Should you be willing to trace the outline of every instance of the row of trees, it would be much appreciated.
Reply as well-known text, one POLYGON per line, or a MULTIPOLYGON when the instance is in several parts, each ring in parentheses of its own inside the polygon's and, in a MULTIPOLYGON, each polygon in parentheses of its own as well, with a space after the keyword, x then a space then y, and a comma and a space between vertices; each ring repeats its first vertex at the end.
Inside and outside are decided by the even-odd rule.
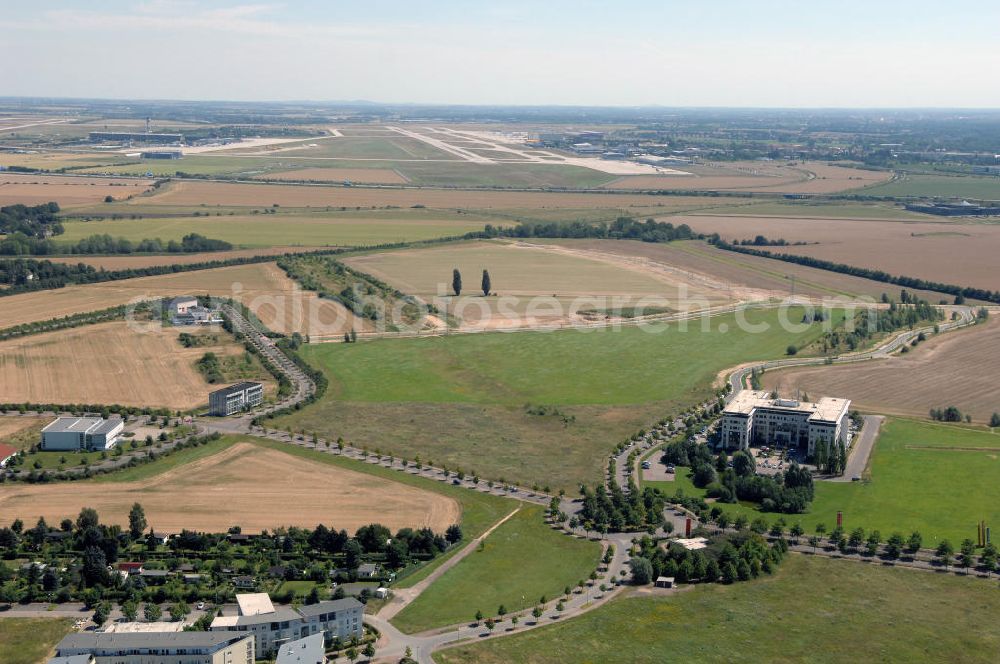
POLYGON ((221 240, 211 239, 196 233, 185 235, 180 242, 173 240, 165 242, 157 238, 141 240, 137 243, 122 237, 115 238, 107 234, 94 234, 71 245, 59 244, 48 238, 36 238, 19 233, 15 233, 0 241, 0 255, 15 256, 36 256, 69 254, 76 255, 104 255, 146 253, 189 253, 232 250, 232 244, 221 240))
POLYGON ((562 238, 582 238, 627 239, 649 242, 669 242, 678 240, 697 239, 705 237, 696 233, 686 224, 676 226, 668 222, 658 222, 651 218, 641 222, 627 216, 621 216, 610 224, 603 222, 591 223, 578 221, 569 223, 555 222, 524 222, 514 227, 495 227, 487 223, 482 233, 470 233, 467 237, 562 238))

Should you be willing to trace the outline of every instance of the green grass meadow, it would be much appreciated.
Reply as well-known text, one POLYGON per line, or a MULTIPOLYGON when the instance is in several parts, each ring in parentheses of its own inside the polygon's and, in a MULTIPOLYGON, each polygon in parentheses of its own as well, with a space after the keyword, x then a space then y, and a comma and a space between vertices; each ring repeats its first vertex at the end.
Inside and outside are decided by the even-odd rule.
POLYGON ((72 619, 47 617, 41 618, 4 618, 0 612, 0 662, 7 664, 36 664, 47 661, 56 644, 71 631, 73 623, 72 619))
MULTIPOLYGON (((743 514, 752 519, 762 516, 770 522, 782 515, 789 525, 799 522, 809 534, 822 522, 829 530, 835 526, 837 511, 843 511, 845 528, 878 529, 884 539, 896 531, 907 536, 914 530, 922 533, 925 547, 931 547, 944 538, 956 546, 966 537, 976 541, 977 523, 984 520, 995 528, 1000 527, 1000 507, 995 500, 996 488, 1000 483, 1000 435, 981 429, 902 419, 889 419, 884 425, 869 462, 870 477, 861 482, 816 482, 815 499, 808 514, 790 515, 762 514, 751 505, 720 505, 733 517, 743 514)), ((699 495, 703 492, 692 485, 686 468, 675 481, 648 483, 672 494, 679 488, 689 495, 699 495)))
POLYGON ((991 177, 951 175, 907 174, 899 180, 864 189, 865 195, 884 196, 914 196, 1000 200, 1000 177, 991 177))
POLYGON ((393 619, 392 623, 405 632, 413 633, 451 624, 473 621, 476 611, 481 610, 485 616, 495 615, 502 603, 510 613, 534 606, 543 594, 552 600, 568 586, 575 587, 578 581, 587 579, 599 561, 601 549, 598 543, 569 537, 549 527, 543 520, 543 507, 525 504, 520 511, 486 538, 482 549, 477 550, 444 574, 393 619))
POLYGON ((995 662, 1000 636, 995 617, 1000 609, 1000 595, 994 585, 980 580, 791 554, 773 576, 739 584, 699 586, 668 597, 634 596, 616 600, 581 617, 517 635, 462 645, 434 654, 438 664, 505 664, 509 662, 532 664, 623 662, 650 664, 673 661, 698 662, 796 662, 837 663, 846 661, 913 662, 946 661, 980 663, 995 662))
POLYGON ((328 215, 236 215, 85 221, 68 221, 64 223, 65 233, 56 240, 62 244, 70 244, 95 234, 105 234, 137 242, 143 239, 179 240, 187 234, 196 233, 215 239, 227 241, 239 248, 254 248, 274 246, 361 246, 432 239, 483 230, 484 222, 443 212, 436 219, 424 214, 414 214, 408 210, 400 210, 392 217, 381 216, 354 218, 334 214, 328 215))

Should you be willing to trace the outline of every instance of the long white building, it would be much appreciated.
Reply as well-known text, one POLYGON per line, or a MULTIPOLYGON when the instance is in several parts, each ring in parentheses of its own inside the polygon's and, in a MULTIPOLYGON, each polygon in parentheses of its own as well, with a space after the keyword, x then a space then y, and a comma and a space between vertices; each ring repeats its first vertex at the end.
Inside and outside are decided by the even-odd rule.
POLYGON ((360 639, 363 635, 363 604, 354 598, 326 601, 293 609, 289 607, 274 607, 266 593, 237 595, 240 616, 216 616, 210 627, 212 632, 238 632, 253 636, 258 657, 272 656, 283 644, 323 632, 329 638, 338 637, 345 641, 354 636, 360 639))
POLYGON ((56 647, 57 658, 88 658, 92 657, 96 664, 253 664, 255 660, 255 642, 249 635, 208 632, 182 631, 161 633, 118 633, 86 632, 72 633, 64 638, 56 647))
POLYGON ((805 447, 809 455, 813 455, 816 445, 822 441, 832 445, 842 442, 846 445, 849 441, 849 412, 851 403, 849 399, 825 397, 816 402, 805 402, 792 399, 773 398, 767 391, 744 390, 736 394, 724 410, 720 425, 721 444, 727 449, 745 449, 750 446, 769 445, 782 445, 788 447, 805 447))
POLYGON ((121 418, 104 419, 97 417, 59 417, 43 428, 41 446, 43 450, 70 451, 102 451, 114 447, 124 428, 124 422, 121 418))

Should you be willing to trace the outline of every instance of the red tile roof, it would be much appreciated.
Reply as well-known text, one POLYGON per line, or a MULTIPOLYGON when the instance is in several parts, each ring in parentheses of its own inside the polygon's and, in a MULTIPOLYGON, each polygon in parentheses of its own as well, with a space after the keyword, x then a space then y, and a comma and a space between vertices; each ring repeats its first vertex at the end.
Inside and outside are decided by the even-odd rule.
POLYGON ((0 463, 20 451, 19 449, 9 445, 0 444, 0 463))

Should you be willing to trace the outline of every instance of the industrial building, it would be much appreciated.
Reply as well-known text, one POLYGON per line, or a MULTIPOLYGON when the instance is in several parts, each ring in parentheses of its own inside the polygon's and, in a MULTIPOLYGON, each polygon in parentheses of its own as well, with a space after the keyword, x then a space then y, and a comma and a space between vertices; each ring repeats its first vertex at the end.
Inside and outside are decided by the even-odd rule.
POLYGON ((210 393, 209 406, 209 415, 225 417, 248 409, 261 404, 263 400, 263 384, 256 382, 241 382, 210 393))
POLYGON ((946 203, 940 202, 907 204, 905 208, 910 211, 941 216, 1000 216, 1000 203, 984 204, 976 204, 964 200, 959 202, 946 203))
POLYGON ((773 445, 806 448, 808 455, 812 455, 817 444, 821 442, 831 445, 842 442, 846 445, 849 441, 849 411, 851 402, 847 399, 825 397, 814 403, 775 397, 764 391, 743 390, 736 394, 724 410, 719 427, 721 444, 727 449, 745 449, 750 446, 773 445))
POLYGON ((121 143, 154 144, 160 145, 179 144, 183 142, 183 136, 180 134, 166 133, 120 132, 99 131, 89 133, 89 141, 95 143, 105 143, 112 142, 121 143))
POLYGON ((151 151, 144 151, 140 152, 140 157, 143 159, 178 159, 182 158, 182 152, 179 150, 153 150, 151 151))
POLYGON ((41 449, 48 451, 103 451, 114 447, 124 428, 124 421, 119 418, 105 419, 97 417, 59 417, 42 429, 41 449))
POLYGON ((275 608, 266 593, 236 595, 240 615, 215 617, 210 628, 212 632, 236 632, 253 636, 257 652, 263 657, 279 650, 282 645, 324 632, 325 638, 347 640, 355 636, 360 639, 363 635, 363 604, 356 599, 350 598, 321 602, 296 609, 285 607, 275 608))
POLYGON ((181 296, 172 300, 169 305, 173 325, 217 324, 223 321, 216 311, 200 305, 197 298, 190 296, 181 296))
POLYGON ((221 632, 180 631, 176 632, 146 632, 134 633, 78 632, 69 634, 56 647, 56 658, 88 657, 93 656, 95 664, 255 664, 255 640, 248 635, 221 632))

